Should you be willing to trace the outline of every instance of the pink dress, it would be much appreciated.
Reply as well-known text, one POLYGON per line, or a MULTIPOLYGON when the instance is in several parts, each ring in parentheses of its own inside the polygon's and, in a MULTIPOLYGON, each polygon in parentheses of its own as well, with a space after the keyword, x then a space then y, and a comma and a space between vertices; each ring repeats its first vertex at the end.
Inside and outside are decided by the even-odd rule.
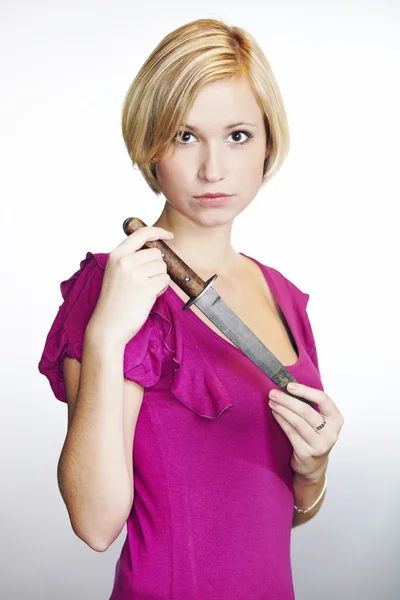
MULTIPOLYGON (((274 417, 268 404, 268 393, 275 385, 237 348, 218 335, 191 310, 182 312, 183 301, 170 286, 155 302, 146 322, 125 347, 124 376, 146 388, 135 434, 132 460, 134 467, 134 501, 127 523, 127 534, 116 568, 111 600, 294 600, 294 593, 290 555, 291 528, 294 502, 290 461, 293 449, 289 440, 274 417)), ((47 377, 56 398, 66 401, 62 370, 63 357, 68 356, 81 360, 84 331, 97 302, 108 255, 88 253, 76 273, 61 283, 62 303, 48 334, 38 370, 47 377)), ((300 357, 288 369, 300 383, 323 390, 314 339, 306 308, 309 297, 275 269, 253 260, 259 265, 292 333, 300 357)))

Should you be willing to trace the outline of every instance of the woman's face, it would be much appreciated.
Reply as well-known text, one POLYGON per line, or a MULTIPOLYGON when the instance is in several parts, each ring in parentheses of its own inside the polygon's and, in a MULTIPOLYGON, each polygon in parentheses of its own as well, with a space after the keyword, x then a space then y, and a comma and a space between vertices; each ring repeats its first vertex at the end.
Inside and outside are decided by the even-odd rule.
POLYGON ((169 153, 156 163, 157 180, 168 203, 178 211, 194 221, 210 218, 224 221, 232 219, 243 210, 254 198, 262 183, 264 159, 269 155, 266 146, 266 135, 262 112, 256 101, 247 78, 221 80, 207 84, 199 91, 187 119, 187 128, 176 133, 179 143, 176 147, 172 142, 169 153), (203 207, 195 196, 217 192, 232 195, 223 206, 203 207))

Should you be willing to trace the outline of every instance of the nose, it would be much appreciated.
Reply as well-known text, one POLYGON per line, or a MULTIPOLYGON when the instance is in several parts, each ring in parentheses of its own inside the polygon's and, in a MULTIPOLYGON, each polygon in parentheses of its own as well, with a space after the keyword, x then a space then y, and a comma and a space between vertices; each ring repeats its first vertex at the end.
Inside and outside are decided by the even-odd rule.
POLYGON ((200 179, 205 179, 211 182, 215 182, 221 180, 224 176, 223 170, 223 166, 222 153, 215 148, 208 148, 210 149, 205 149, 200 158, 199 175, 200 179))

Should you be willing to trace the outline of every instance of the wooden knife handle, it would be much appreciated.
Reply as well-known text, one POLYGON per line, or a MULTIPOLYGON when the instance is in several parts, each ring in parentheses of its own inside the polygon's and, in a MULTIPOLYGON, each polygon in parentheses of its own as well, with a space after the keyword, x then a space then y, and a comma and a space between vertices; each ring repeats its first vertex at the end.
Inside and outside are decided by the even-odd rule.
MULTIPOLYGON (((191 298, 196 298, 206 288, 206 283, 183 261, 161 240, 147 241, 141 248, 156 248, 160 249, 163 255, 163 259, 167 265, 167 272, 173 281, 191 298)), ((148 226, 140 219, 132 217, 125 220, 123 224, 123 229, 126 235, 129 235, 142 227, 148 226)))

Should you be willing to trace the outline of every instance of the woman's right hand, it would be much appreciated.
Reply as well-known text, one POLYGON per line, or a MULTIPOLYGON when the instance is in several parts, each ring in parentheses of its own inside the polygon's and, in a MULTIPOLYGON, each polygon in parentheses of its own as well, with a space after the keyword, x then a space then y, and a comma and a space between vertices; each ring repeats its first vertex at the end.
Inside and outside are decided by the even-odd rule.
POLYGON ((157 248, 150 248, 140 249, 148 241, 173 239, 173 233, 156 226, 142 227, 131 234, 109 254, 104 274, 99 298, 88 325, 89 329, 98 337, 108 344, 124 348, 129 341, 139 330, 146 320, 157 297, 166 291, 171 280, 167 272, 167 266, 162 257, 161 251, 157 248))

